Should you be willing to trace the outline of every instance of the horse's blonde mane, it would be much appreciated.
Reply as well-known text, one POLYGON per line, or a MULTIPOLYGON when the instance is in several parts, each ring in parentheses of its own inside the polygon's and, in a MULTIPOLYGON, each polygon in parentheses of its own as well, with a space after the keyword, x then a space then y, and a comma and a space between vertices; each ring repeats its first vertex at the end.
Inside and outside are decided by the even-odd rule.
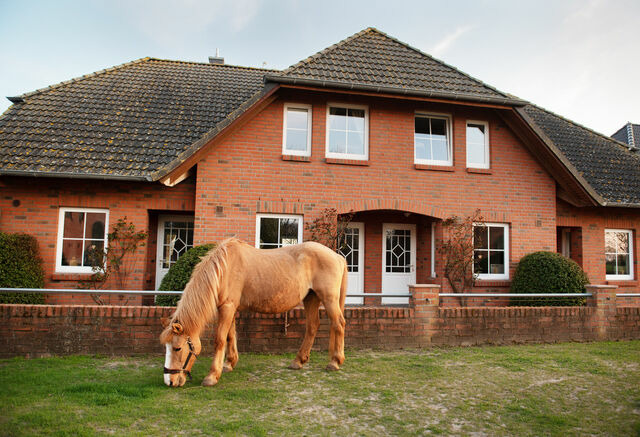
POLYGON ((218 292, 222 277, 227 267, 228 248, 241 242, 236 238, 228 238, 223 241, 214 249, 208 252, 195 267, 190 279, 186 286, 172 318, 172 322, 179 322, 183 327, 185 335, 199 334, 205 327, 207 323, 217 318, 218 292))

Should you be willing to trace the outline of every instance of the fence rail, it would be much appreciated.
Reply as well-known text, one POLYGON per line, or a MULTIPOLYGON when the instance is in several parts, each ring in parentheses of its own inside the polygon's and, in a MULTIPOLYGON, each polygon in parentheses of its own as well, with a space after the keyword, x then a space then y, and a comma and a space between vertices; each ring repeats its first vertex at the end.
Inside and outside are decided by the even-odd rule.
POLYGON ((110 290, 78 289, 48 289, 26 288, 0 288, 0 293, 30 293, 53 294, 117 294, 146 295, 181 295, 183 291, 170 291, 148 290, 110 290))
MULTIPOLYGON (((139 290, 113 290, 91 289, 50 289, 28 288, 0 288, 0 293, 31 293, 54 294, 60 293, 67 294, 120 294, 143 295, 181 295, 182 291, 139 290)), ((552 297, 556 298, 565 297, 591 297, 592 293, 438 293, 442 297, 547 297, 552 297)), ((346 297, 388 297, 405 298, 413 296, 409 293, 398 294, 384 293, 349 293, 346 297)), ((640 297, 640 293, 619 293, 615 296, 622 297, 640 297)))
POLYGON ((552 297, 556 298, 563 297, 591 297, 593 293, 439 293, 439 296, 444 297, 552 297))

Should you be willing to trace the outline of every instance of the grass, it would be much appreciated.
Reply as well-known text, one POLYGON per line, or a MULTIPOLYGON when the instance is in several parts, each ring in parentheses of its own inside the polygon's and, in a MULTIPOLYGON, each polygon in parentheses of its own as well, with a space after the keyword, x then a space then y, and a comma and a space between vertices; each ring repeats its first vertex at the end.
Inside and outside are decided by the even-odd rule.
POLYGON ((393 352, 347 351, 347 361, 340 372, 325 373, 326 353, 314 353, 310 365, 298 373, 285 368, 294 355, 243 354, 235 371, 224 375, 216 387, 204 388, 198 385, 207 372, 211 360, 202 356, 194 368, 194 381, 179 389, 168 389, 162 382, 163 356, 124 358, 77 356, 26 360, 21 358, 0 360, 0 434, 5 435, 247 435, 520 435, 640 435, 640 341, 575 344, 437 349, 393 352))

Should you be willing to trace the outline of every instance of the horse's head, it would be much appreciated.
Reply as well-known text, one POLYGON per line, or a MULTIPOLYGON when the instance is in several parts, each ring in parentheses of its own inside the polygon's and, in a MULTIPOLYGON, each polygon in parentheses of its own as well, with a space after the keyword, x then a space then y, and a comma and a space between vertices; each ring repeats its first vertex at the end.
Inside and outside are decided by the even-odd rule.
POLYGON ((191 369, 197 356, 201 350, 201 343, 199 337, 190 337, 185 334, 183 326, 177 320, 171 321, 167 319, 162 320, 164 328, 159 340, 165 345, 166 351, 164 369, 164 381, 167 386, 178 387, 185 384, 187 377, 191 380, 191 369))

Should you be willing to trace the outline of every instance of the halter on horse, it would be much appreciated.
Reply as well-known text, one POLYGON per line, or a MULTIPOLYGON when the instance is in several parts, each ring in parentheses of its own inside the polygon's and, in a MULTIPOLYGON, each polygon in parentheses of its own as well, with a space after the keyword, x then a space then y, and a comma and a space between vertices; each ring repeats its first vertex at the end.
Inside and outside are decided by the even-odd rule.
MULTIPOLYGON (((194 357, 194 360, 197 359, 197 355, 195 352, 191 339, 188 336, 186 341, 188 345, 189 349, 189 353, 182 368, 183 369, 169 369, 166 367, 164 367, 164 374, 173 374, 184 373, 187 377, 190 382, 192 379, 191 372, 186 369, 192 356, 194 357)), ((174 352, 179 352, 182 348, 173 348, 174 352)))

